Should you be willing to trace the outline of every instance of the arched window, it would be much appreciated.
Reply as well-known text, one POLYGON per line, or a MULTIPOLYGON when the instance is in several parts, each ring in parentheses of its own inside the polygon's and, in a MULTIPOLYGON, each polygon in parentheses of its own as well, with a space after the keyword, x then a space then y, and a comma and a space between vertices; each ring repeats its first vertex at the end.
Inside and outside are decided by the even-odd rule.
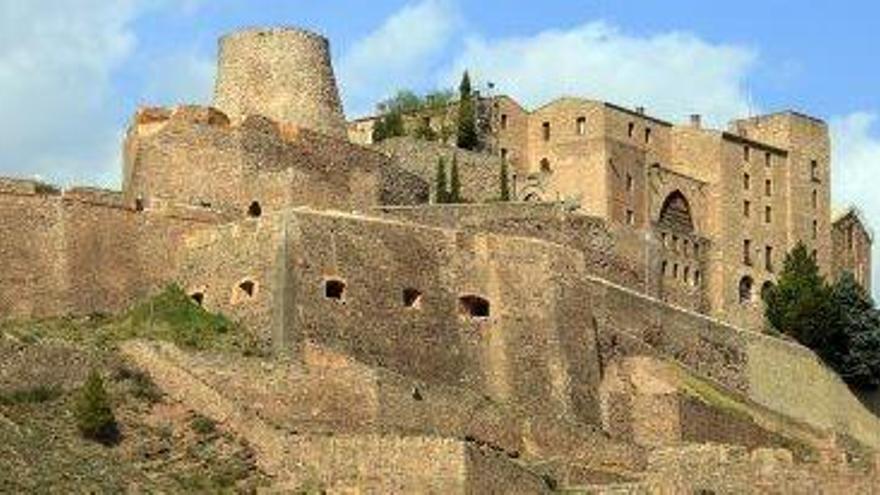
POLYGON ((658 221, 660 226, 671 230, 688 233, 693 232, 694 228, 690 207, 688 202, 684 195, 679 191, 674 191, 668 195, 663 204, 658 221))
POLYGON ((536 193, 530 193, 525 196, 523 200, 526 202, 540 202, 541 200, 540 196, 536 193))
POLYGON ((261 217, 262 209, 260 203, 256 201, 253 201, 248 208, 248 215, 251 217, 261 217))
POLYGON ((745 276, 740 280, 738 289, 739 295, 739 303, 744 304, 751 302, 753 299, 753 287, 754 283, 752 278, 749 276, 745 276))

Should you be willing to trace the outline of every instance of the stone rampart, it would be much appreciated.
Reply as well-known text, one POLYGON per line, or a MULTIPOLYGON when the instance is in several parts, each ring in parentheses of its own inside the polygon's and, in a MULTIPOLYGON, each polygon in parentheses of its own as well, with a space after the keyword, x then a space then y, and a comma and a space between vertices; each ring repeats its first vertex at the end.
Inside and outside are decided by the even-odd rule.
POLYGON ((0 256, 3 260, 0 270, 0 318, 33 318, 117 311, 172 279, 177 265, 176 255, 185 235, 220 219, 205 212, 190 216, 184 211, 141 211, 125 206, 119 192, 80 188, 62 192, 43 187, 27 187, 20 183, 17 188, 0 191, 0 256))

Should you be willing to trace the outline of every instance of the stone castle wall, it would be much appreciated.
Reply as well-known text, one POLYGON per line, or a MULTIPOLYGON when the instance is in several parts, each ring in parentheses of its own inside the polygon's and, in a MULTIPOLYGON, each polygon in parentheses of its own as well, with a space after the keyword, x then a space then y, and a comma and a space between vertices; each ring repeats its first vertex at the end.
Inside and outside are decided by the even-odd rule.
POLYGON ((310 129, 342 139, 346 138, 346 125, 330 58, 328 41, 320 35, 295 28, 278 28, 274 29, 256 29, 239 31, 221 38, 214 104, 234 121, 242 121, 250 115, 260 115, 276 121, 310 129))
POLYGON ((185 235, 220 220, 216 214, 178 209, 139 211, 125 206, 120 194, 110 191, 78 189, 63 192, 47 190, 28 182, 18 182, 16 186, 0 189, 0 254, 4 261, 0 268, 0 315, 4 318, 30 318, 117 311, 172 279, 177 265, 176 255, 185 235))
POLYGON ((584 266, 578 251, 534 240, 450 230, 340 214, 292 211, 199 234, 189 243, 181 279, 192 291, 204 291, 205 306, 254 323, 276 346, 294 352, 308 341, 348 354, 368 364, 381 366, 427 382, 471 387, 499 401, 518 403, 539 414, 550 412, 593 423, 598 413, 595 396, 598 368, 593 339, 576 281, 584 266), (250 300, 234 297, 242 280, 248 276, 260 288, 250 300), (487 301, 488 316, 474 309, 471 295, 487 301), (332 287, 343 288, 333 295, 332 287))

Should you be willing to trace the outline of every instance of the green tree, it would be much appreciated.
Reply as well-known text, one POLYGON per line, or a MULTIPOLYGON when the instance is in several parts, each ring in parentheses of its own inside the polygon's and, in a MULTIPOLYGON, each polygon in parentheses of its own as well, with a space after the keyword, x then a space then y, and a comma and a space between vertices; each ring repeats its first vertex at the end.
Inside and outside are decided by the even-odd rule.
POLYGON ((403 136, 405 132, 402 114, 398 111, 394 110, 380 116, 374 125, 372 138, 374 142, 379 142, 389 138, 403 136))
POLYGON ((101 376, 97 369, 92 369, 85 383, 79 392, 74 405, 74 416, 79 430, 84 437, 108 445, 116 443, 119 435, 116 420, 101 376))
POLYGON ((457 147, 464 149, 473 150, 478 147, 478 138, 476 120, 476 109, 474 101, 469 73, 465 70, 459 89, 459 100, 457 130, 457 147))
POLYGON ((870 297, 857 282, 851 273, 845 272, 834 285, 832 291, 832 300, 838 311, 840 318, 838 322, 843 336, 838 343, 840 347, 834 349, 829 353, 832 360, 829 364, 834 368, 847 383, 856 388, 867 389, 874 389, 880 386, 880 315, 870 297))
POLYGON ((463 199, 461 193, 461 185, 459 175, 459 171, 457 155, 453 154, 450 176, 450 182, 449 203, 462 203, 463 199))
POLYGON ((508 164, 506 159, 502 159, 500 170, 500 193, 499 197, 500 201, 505 202, 511 201, 510 200, 509 173, 508 168, 508 164))
POLYGON ((438 159, 435 184, 435 203, 441 204, 449 202, 449 195, 447 187, 447 179, 445 161, 444 157, 440 156, 438 159))
POLYGON ((799 242, 791 252, 787 254, 777 285, 769 290, 766 296, 765 316, 767 320, 775 329, 792 337, 802 344, 814 350, 827 361, 836 353, 839 346, 839 327, 837 320, 836 308, 831 298, 831 290, 820 273, 814 257, 808 253, 805 245, 799 242))

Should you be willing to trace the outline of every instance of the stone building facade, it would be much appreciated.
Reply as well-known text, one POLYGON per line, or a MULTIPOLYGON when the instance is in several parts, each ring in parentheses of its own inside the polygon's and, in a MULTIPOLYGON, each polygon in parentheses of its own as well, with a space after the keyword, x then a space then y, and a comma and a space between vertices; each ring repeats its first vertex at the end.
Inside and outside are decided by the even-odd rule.
POLYGON ((873 236, 859 210, 855 208, 849 208, 834 215, 832 223, 832 250, 833 270, 835 277, 839 277, 843 272, 850 272, 858 283, 870 294, 871 288, 871 251, 873 236))

